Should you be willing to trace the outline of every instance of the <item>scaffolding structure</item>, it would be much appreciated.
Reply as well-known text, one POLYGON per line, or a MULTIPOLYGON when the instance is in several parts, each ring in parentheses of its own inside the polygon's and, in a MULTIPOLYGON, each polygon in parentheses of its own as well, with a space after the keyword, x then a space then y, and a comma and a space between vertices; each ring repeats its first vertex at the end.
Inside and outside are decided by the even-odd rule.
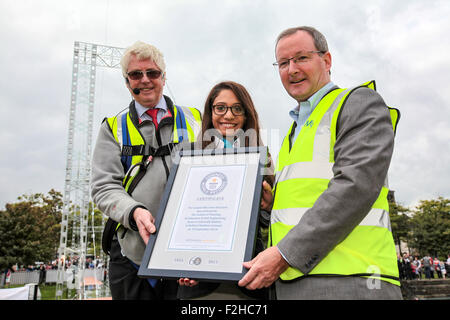
POLYGON ((75 278, 78 299, 85 299, 84 282, 84 275, 87 246, 89 214, 94 209, 90 207, 90 195, 89 188, 91 175, 90 164, 91 158, 96 76, 97 67, 120 68, 120 62, 124 49, 120 48, 81 42, 74 42, 70 110, 65 181, 60 241, 58 253, 58 271, 56 291, 56 299, 62 299, 64 287, 65 260, 69 256, 75 256, 79 257, 75 278), (70 228, 72 232, 71 247, 66 246, 70 228))

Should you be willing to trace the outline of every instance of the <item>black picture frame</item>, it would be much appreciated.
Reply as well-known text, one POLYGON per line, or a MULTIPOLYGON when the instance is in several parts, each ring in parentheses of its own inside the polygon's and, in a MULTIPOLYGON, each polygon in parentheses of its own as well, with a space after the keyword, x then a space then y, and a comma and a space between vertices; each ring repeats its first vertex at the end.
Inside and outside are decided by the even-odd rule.
MULTIPOLYGON (((186 277, 192 279, 215 282, 238 281, 246 274, 247 270, 241 265, 245 261, 250 261, 254 251, 257 233, 264 170, 268 152, 267 147, 248 147, 246 148, 191 150, 181 150, 171 169, 155 220, 156 232, 150 236, 138 273, 139 277, 150 278, 177 279, 186 277), (178 180, 178 175, 182 176, 181 172, 185 172, 187 167, 183 160, 190 161, 191 168, 196 168, 197 163, 204 167, 206 159, 219 159, 215 157, 223 157, 226 163, 245 159, 246 170, 243 185, 252 187, 241 190, 235 228, 239 231, 233 234, 233 246, 231 251, 220 252, 213 250, 198 250, 194 249, 180 250, 169 250, 170 237, 163 231, 169 231, 173 233, 179 214, 173 219, 175 214, 173 210, 167 213, 169 200, 173 209, 173 203, 177 203, 176 208, 180 212, 181 192, 173 189, 175 182, 184 184, 178 180), (233 267, 214 265, 209 264, 216 259, 226 264, 231 263, 233 267), (244 248, 242 243, 237 243, 237 238, 246 240, 244 248), (205 258, 207 264, 196 263, 205 258), (242 230, 248 234, 242 236, 242 230), (251 203, 247 201, 251 198, 251 203), (233 259, 237 261, 228 260, 233 259)), ((187 177, 183 175, 186 182, 184 186, 188 184, 187 177)), ((242 165, 241 161, 238 165, 242 165)))

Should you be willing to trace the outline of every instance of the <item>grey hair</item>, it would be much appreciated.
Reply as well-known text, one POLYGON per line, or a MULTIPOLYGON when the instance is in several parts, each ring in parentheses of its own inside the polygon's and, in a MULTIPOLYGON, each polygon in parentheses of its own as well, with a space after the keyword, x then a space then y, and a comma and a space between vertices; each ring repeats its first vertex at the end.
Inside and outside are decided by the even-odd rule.
POLYGON ((324 53, 328 51, 328 45, 326 39, 323 34, 316 29, 312 27, 306 26, 302 26, 298 27, 295 27, 287 29, 282 32, 281 32, 276 41, 275 49, 277 46, 279 41, 283 38, 291 35, 294 34, 299 31, 304 31, 311 35, 314 41, 314 44, 317 50, 324 53))
POLYGON ((127 78, 127 74, 129 62, 132 55, 136 55, 139 60, 143 60, 150 59, 159 67, 164 76, 165 73, 165 64, 163 54, 155 47, 149 44, 145 43, 141 41, 138 41, 126 49, 122 57, 120 62, 122 69, 123 78, 127 78))

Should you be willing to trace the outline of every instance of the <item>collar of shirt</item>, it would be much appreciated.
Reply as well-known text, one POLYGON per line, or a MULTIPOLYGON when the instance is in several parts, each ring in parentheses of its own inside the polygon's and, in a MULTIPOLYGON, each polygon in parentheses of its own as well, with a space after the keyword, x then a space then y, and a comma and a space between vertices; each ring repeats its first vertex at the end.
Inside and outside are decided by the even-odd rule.
POLYGON ((334 85, 334 83, 330 81, 305 101, 300 102, 294 109, 290 110, 289 114, 297 123, 297 127, 303 125, 306 120, 323 97, 334 85), (300 116, 306 116, 306 118, 302 117, 300 116), (301 120, 300 118, 305 118, 301 120))
POLYGON ((227 138, 222 138, 222 140, 224 144, 224 148, 231 148, 235 147, 236 143, 237 140, 234 140, 232 144, 229 140, 225 139, 227 138))
MULTIPOLYGON (((165 100, 163 96, 155 107, 158 109, 157 118, 158 124, 160 121, 164 116, 168 110, 168 108, 165 100)), ((149 109, 141 105, 136 101, 135 102, 136 111, 141 121, 148 120, 152 120, 151 117, 145 112, 149 109)))
POLYGON ((225 138, 224 137, 220 138, 215 137, 214 142, 214 148, 218 149, 227 148, 238 148, 241 146, 240 139, 238 138, 234 139, 233 142, 232 142, 225 138))

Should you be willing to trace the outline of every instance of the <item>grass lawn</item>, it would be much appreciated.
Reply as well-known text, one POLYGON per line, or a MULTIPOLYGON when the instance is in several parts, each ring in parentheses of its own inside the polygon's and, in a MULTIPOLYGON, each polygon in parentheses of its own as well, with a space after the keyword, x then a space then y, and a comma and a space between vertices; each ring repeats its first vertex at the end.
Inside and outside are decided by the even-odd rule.
MULTIPOLYGON (((56 300, 56 284, 46 284, 48 285, 40 284, 39 287, 41 295, 41 300, 56 300)), ((70 289, 72 290, 65 289, 63 293, 62 299, 72 299, 74 298, 76 294, 76 290, 74 289, 70 289)))
MULTIPOLYGON (((56 300, 56 284, 43 284, 39 285, 39 287, 40 292, 41 296, 41 300, 56 300)), ((76 294, 76 290, 74 289, 70 289, 72 290, 65 289, 63 293, 63 295, 62 299, 72 299, 74 298, 76 294)), ((11 285, 8 287, 4 287, 7 288, 15 288, 22 287, 25 285, 11 285)))

